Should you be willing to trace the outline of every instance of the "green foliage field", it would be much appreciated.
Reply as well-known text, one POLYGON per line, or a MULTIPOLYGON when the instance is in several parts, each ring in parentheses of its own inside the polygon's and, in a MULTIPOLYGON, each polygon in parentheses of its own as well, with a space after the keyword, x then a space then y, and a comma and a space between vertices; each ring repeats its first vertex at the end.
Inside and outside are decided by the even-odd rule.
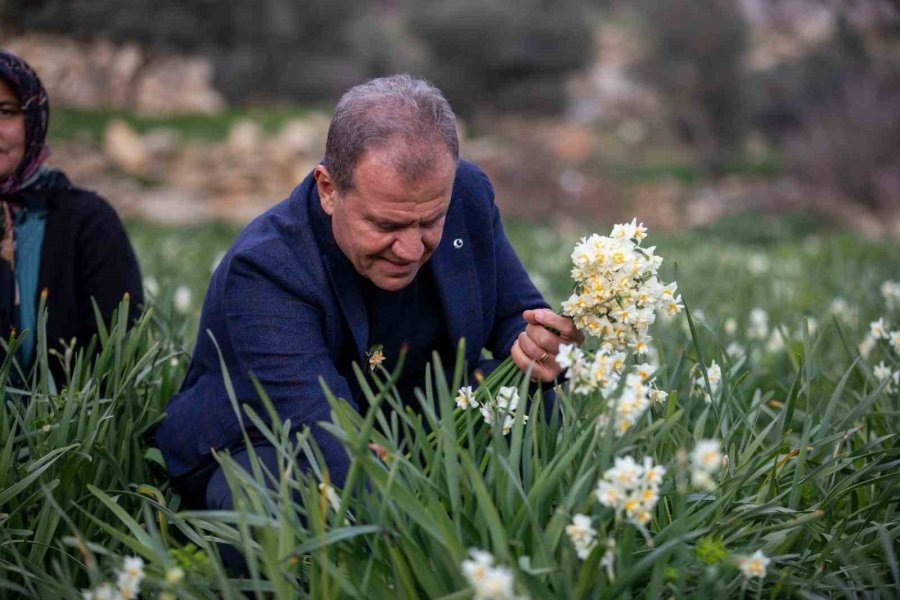
MULTIPOLYGON (((650 233, 649 241, 665 259, 660 278, 677 281, 691 315, 658 320, 653 331, 659 364, 655 383, 669 395, 621 438, 601 424, 608 398, 558 389, 560 414, 545 414, 540 401, 518 411, 508 436, 488 426, 476 411, 461 412, 453 402, 463 375, 424 382, 421 414, 358 415, 334 397, 332 432, 344 441, 354 461, 346 487, 331 493, 322 467, 304 475, 289 469, 297 455, 318 456, 309 437, 268 419, 271 408, 263 396, 242 414, 261 428, 280 452, 281 482, 269 490, 265 473, 245 474, 223 453, 221 461, 236 494, 237 512, 188 512, 168 486, 158 452, 145 447, 139 435, 158 419, 186 368, 203 291, 212 268, 235 232, 222 226, 176 231, 132 223, 129 227, 147 279, 151 309, 130 332, 118 322, 100 336, 101 353, 93 364, 71 356, 69 383, 48 381, 44 345, 38 371, 21 388, 11 385, 9 361, 0 368, 0 465, 0 597, 77 598, 114 591, 125 557, 142 557, 140 593, 143 598, 508 598, 568 598, 705 597, 892 598, 900 595, 897 549, 900 538, 900 388, 876 374, 899 369, 900 357, 885 339, 858 347, 881 316, 890 330, 900 327, 900 310, 881 290, 884 281, 900 281, 900 246, 820 230, 800 218, 779 222, 747 217, 675 236, 650 233), (642 528, 598 502, 595 490, 604 473, 625 456, 666 467, 651 520, 642 528), (714 489, 701 488, 691 479, 691 453, 703 439, 717 439, 726 458, 714 474, 714 489), (473 548, 492 553, 496 595, 473 583, 464 564, 473 548), (597 544, 583 560, 566 533, 576 514, 588 515, 596 531, 597 544), (247 562, 248 577, 237 579, 222 566, 221 543, 234 545, 247 562), (763 577, 747 577, 740 567, 757 550, 771 559, 763 577), (721 368, 721 385, 707 403, 704 375, 714 360, 721 368)), ((555 306, 569 294, 569 254, 575 241, 531 225, 510 222, 507 233, 541 290, 555 306)), ((371 405, 399 406, 386 373, 360 373, 371 405)))

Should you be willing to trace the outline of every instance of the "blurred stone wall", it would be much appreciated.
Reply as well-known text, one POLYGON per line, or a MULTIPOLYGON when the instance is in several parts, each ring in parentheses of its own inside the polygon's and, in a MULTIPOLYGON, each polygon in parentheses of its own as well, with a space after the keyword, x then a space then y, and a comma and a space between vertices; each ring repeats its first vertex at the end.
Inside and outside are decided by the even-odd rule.
POLYGON ((213 113, 226 108, 225 97, 213 86, 213 71, 211 63, 202 56, 148 51, 137 43, 118 43, 102 38, 85 41, 53 34, 27 34, 19 36, 3 36, 3 47, 27 60, 39 74, 55 106, 90 109, 117 109, 132 110, 148 114, 213 113))

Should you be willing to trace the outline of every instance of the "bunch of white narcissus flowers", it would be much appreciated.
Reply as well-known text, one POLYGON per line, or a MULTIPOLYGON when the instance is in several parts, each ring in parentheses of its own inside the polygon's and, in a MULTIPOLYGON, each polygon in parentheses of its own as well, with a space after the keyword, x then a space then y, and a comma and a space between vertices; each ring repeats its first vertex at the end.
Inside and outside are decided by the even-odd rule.
POLYGON ((589 394, 599 390, 607 400, 609 407, 615 409, 614 428, 619 436, 634 425, 652 402, 665 400, 667 394, 652 385, 653 366, 646 362, 625 374, 626 352, 648 353, 650 340, 649 329, 660 310, 672 316, 682 311, 683 305, 675 283, 665 285, 658 280, 657 272, 663 258, 654 254, 655 248, 643 248, 639 245, 646 236, 646 228, 635 220, 630 223, 615 225, 609 237, 594 235, 581 239, 572 254, 575 291, 563 304, 563 314, 572 317, 576 326, 588 335, 600 339, 600 349, 595 353, 586 352, 574 345, 561 345, 556 360, 576 394, 589 394), (621 397, 613 398, 623 376, 626 382, 621 397))
POLYGON ((587 334, 600 339, 602 348, 610 352, 621 351, 627 348, 638 353, 645 353, 649 348, 649 327, 654 323, 657 310, 673 315, 679 313, 683 308, 681 297, 676 295, 676 283, 665 285, 658 280, 657 272, 663 258, 654 254, 655 247, 643 248, 639 245, 647 234, 646 228, 634 219, 631 223, 615 225, 609 237, 594 234, 579 241, 572 254, 573 267, 571 273, 575 283, 575 291, 563 304, 563 313, 573 318, 576 326, 587 334))
POLYGON ((596 496, 601 505, 615 509, 617 517, 623 514, 644 533, 644 527, 652 518, 652 511, 659 499, 660 486, 666 471, 662 465, 654 465, 651 457, 644 457, 643 464, 637 464, 630 455, 615 459, 614 466, 606 471, 597 486, 596 496))
POLYGON ((118 571, 117 585, 115 587, 106 581, 92 590, 83 590, 82 595, 85 600, 132 600, 138 598, 140 584, 144 577, 144 561, 139 557, 125 557, 122 570, 118 571))
MULTIPOLYGON (((471 408, 479 408, 485 422, 492 426, 496 423, 500 424, 503 434, 508 434, 513 426, 520 399, 518 389, 514 386, 501 386, 497 392, 495 397, 484 402, 479 402, 476 395, 471 386, 464 386, 459 389, 456 399, 457 406, 464 410, 471 408)), ((529 415, 524 415, 524 420, 527 421, 529 415)))
MULTIPOLYGON (((566 375, 575 393, 586 394, 599 390, 607 400, 607 406, 614 415, 613 427, 616 435, 622 435, 634 426, 652 402, 663 402, 667 396, 666 392, 658 389, 653 383, 655 367, 649 363, 643 363, 635 367, 625 375, 625 383, 619 396, 613 394, 619 387, 626 366, 626 354, 622 352, 605 353, 602 349, 592 356, 573 344, 562 344, 556 358, 557 363, 566 370, 566 375)), ((609 418, 606 414, 600 417, 600 425, 605 426, 609 418)))
POLYGON ((516 598, 514 591, 514 574, 508 567, 494 565, 495 560, 492 554, 483 550, 473 548, 469 550, 470 558, 462 562, 461 569, 464 576, 473 589, 475 600, 512 600, 516 598))

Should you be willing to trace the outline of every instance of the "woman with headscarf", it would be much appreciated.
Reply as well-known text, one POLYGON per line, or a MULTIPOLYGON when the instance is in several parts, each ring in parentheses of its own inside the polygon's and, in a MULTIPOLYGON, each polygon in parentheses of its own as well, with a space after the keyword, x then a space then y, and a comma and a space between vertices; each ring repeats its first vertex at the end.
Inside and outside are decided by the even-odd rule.
MULTIPOLYGON (((115 211, 104 199, 93 193, 73 186, 62 172, 44 164, 50 150, 45 144, 49 115, 48 97, 39 79, 29 65, 15 55, 0 50, 0 334, 8 341, 12 332, 30 332, 21 342, 15 355, 24 373, 35 363, 37 312, 41 294, 45 293, 48 312, 46 336, 49 347, 60 349, 63 343, 70 345, 73 339, 80 346, 88 343, 97 330, 93 301, 107 322, 126 292, 130 295, 130 319, 135 318, 143 301, 142 282, 137 261, 126 233, 115 211)), ((63 372, 55 360, 51 360, 53 371, 58 375, 63 372)), ((6 352, 0 348, 0 360, 6 352)))

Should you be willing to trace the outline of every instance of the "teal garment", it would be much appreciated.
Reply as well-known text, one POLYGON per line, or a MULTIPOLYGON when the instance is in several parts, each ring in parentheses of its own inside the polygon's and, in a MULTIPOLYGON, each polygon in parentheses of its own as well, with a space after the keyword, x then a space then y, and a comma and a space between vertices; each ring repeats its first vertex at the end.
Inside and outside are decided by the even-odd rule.
MULTIPOLYGON (((31 366, 36 340, 35 328, 37 316, 37 298, 41 251, 47 214, 46 205, 38 201, 31 201, 15 213, 15 225, 16 253, 15 258, 16 268, 15 272, 19 293, 19 323, 21 331, 28 330, 30 334, 24 338, 17 354, 21 366, 26 370, 31 366)), ((22 187, 31 187, 51 170, 43 167, 22 187)))

